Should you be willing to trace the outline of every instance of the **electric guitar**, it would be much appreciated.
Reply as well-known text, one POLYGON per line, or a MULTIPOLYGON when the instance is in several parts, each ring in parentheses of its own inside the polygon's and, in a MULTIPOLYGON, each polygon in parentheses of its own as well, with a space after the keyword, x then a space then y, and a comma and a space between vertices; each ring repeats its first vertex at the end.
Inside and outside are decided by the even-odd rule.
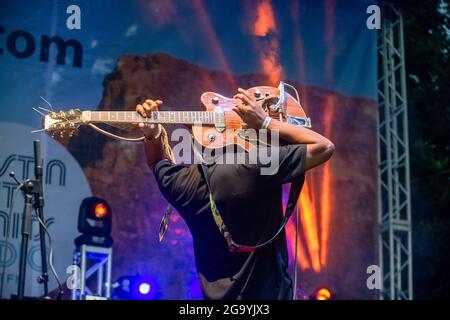
MULTIPOLYGON (((238 99, 228 98, 213 92, 204 92, 201 97, 203 111, 152 111, 150 117, 144 118, 134 111, 82 111, 78 109, 72 109, 68 111, 53 112, 44 116, 43 129, 54 137, 58 133, 62 138, 67 130, 72 137, 74 130, 83 125, 107 124, 116 127, 137 129, 140 122, 151 124, 182 124, 191 125, 194 138, 203 146, 209 148, 221 148, 231 144, 236 144, 248 151, 253 147, 256 142, 249 134, 247 126, 232 108, 242 102, 238 99)), ((306 115, 300 104, 297 91, 293 88, 297 95, 297 99, 285 91, 285 83, 281 82, 279 87, 259 86, 248 89, 249 93, 254 96, 256 100, 269 116, 278 120, 305 127, 311 127, 311 120, 306 115)))

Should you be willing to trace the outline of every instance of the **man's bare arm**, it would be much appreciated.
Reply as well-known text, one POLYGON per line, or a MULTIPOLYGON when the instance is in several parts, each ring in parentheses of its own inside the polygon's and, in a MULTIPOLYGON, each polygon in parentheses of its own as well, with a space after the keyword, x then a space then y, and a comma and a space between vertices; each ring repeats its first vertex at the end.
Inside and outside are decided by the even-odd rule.
POLYGON ((268 127, 269 130, 278 130, 280 138, 290 144, 307 144, 306 168, 307 170, 319 165, 329 160, 334 152, 334 144, 328 139, 313 130, 303 127, 297 126, 276 120, 273 118, 268 127))

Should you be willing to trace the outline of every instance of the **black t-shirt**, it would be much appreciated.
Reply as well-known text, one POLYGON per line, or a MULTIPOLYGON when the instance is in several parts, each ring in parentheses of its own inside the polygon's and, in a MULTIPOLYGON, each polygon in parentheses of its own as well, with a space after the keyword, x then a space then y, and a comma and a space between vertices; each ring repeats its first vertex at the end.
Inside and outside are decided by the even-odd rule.
MULTIPOLYGON (((154 173, 162 193, 181 215, 187 224, 193 237, 195 260, 203 295, 207 299, 292 299, 292 282, 287 272, 288 260, 286 237, 284 231, 269 245, 250 253, 231 253, 228 249, 226 241, 214 222, 210 206, 208 189, 199 164, 185 166, 172 164, 164 159, 155 165, 154 173)), ((306 145, 279 146, 279 169, 274 175, 261 175, 261 164, 211 164, 207 166, 213 197, 224 222, 236 243, 244 245, 255 245, 271 238, 279 228, 283 217, 282 204, 282 184, 301 179, 305 172, 306 145)))

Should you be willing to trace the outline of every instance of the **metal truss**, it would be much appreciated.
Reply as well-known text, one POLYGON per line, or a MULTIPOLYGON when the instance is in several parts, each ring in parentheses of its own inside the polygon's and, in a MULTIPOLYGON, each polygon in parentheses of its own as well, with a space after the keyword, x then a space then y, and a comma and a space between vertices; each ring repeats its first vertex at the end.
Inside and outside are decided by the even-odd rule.
POLYGON ((74 253, 74 265, 81 267, 79 288, 73 288, 71 294, 72 300, 96 300, 111 299, 111 281, 112 259, 112 247, 101 247, 83 244, 80 248, 80 250, 74 253), (96 287, 94 290, 88 287, 87 280, 94 277, 96 274, 96 287))
POLYGON ((381 8, 382 18, 382 25, 378 35, 378 101, 379 105, 378 122, 378 172, 379 250, 379 260, 382 276, 382 287, 380 291, 380 299, 413 299, 412 266, 411 206, 410 195, 410 180, 406 85, 405 72, 403 21, 401 12, 393 6, 384 4, 381 8))

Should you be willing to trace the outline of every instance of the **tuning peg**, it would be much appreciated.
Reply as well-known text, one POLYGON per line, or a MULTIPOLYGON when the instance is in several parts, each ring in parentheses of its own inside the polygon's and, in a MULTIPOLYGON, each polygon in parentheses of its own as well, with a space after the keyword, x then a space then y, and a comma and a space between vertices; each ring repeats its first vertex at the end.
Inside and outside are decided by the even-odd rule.
POLYGON ((69 132, 69 138, 72 138, 74 134, 74 131, 76 130, 72 130, 70 131, 69 132))
POLYGON ((61 131, 59 136, 61 137, 59 138, 64 138, 64 131, 61 131))

